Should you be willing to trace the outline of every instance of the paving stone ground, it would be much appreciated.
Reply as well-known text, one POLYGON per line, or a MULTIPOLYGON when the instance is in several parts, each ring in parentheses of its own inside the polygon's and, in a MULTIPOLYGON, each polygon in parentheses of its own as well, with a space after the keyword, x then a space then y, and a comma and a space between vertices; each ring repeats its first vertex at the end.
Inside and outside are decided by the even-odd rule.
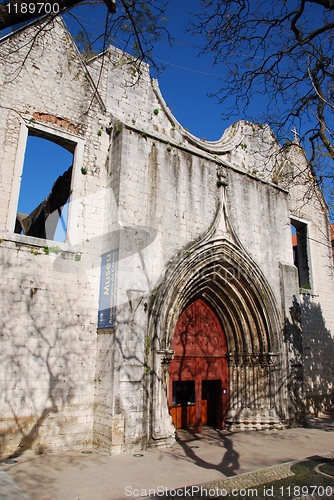
MULTIPOLYGON (((183 494, 184 498, 210 498, 215 487, 224 492, 219 498, 254 498, 251 492, 257 490, 257 498, 292 499, 301 497, 293 486, 313 485, 311 481, 334 488, 334 480, 314 471, 325 460, 334 460, 334 422, 319 419, 306 428, 287 429, 280 431, 268 431, 231 433, 205 428, 202 435, 194 435, 185 431, 178 432, 178 441, 171 447, 166 449, 144 450, 138 458, 134 453, 112 456, 92 449, 90 454, 83 454, 81 450, 71 450, 40 455, 26 454, 17 458, 15 464, 1 463, 2 471, 0 478, 0 500, 7 500, 107 500, 116 500, 130 498, 144 498, 156 494, 156 498, 183 498, 176 495, 175 491, 182 488, 188 494, 183 494), (14 484, 18 487, 14 497, 11 492, 14 484), (263 497, 263 487, 269 494, 263 497), (273 486, 276 494, 270 495, 273 486), (189 491, 192 486, 200 489, 189 491), (207 496, 203 490, 208 490, 207 496)), ((321 500, 334 497, 320 494, 321 500)), ((309 498, 316 500, 318 491, 309 498)))

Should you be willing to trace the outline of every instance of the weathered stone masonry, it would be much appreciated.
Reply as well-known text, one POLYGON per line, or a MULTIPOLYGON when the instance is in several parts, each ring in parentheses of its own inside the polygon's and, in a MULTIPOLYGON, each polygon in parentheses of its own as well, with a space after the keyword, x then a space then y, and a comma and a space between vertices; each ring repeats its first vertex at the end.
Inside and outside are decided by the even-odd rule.
POLYGON ((1 389, 0 438, 1 454, 66 447, 97 446, 115 453, 173 442, 175 430, 168 409, 169 367, 174 355, 172 348, 176 323, 187 306, 199 298, 211 308, 222 327, 226 338, 229 388, 226 426, 232 429, 280 428, 329 402, 333 394, 333 273, 326 205, 319 190, 307 205, 303 201, 307 185, 292 173, 305 170, 306 162, 297 142, 281 152, 269 128, 240 122, 230 127, 218 142, 202 142, 183 128, 168 109, 146 66, 142 65, 139 80, 132 58, 111 47, 107 52, 84 64, 61 19, 50 22, 30 46, 42 23, 38 22, 7 37, 0 44, 1 103, 0 132, 0 250, 1 276, 0 385, 1 389), (28 134, 42 136, 74 151, 66 244, 14 233, 24 153, 28 134), (115 323, 110 329, 97 329, 102 254, 117 248, 115 323), (307 229, 308 289, 298 289, 298 270, 293 264, 290 219, 307 229), (55 253, 42 251, 55 245, 60 249, 55 253), (290 182, 291 175, 301 182, 290 182), (28 47, 30 53, 22 66, 28 47))

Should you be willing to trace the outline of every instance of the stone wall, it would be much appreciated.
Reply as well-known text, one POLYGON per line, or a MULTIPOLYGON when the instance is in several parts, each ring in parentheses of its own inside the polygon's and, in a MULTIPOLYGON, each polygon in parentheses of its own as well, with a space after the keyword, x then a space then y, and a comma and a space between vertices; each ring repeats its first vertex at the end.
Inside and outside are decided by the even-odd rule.
MULTIPOLYGON (((100 193, 106 188, 105 160, 109 139, 105 131, 100 137, 97 133, 105 119, 103 106, 94 96, 94 87, 88 79, 75 47, 61 22, 47 25, 41 37, 35 38, 39 28, 38 24, 5 39, 1 45, 0 73, 2 82, 0 142, 0 177, 1 181, 0 212, 1 233, 0 256, 2 272, 0 306, 1 310, 0 357, 1 426, 0 431, 1 453, 20 453, 29 449, 38 449, 92 445, 97 305, 99 291, 100 257, 102 249, 103 219, 100 215, 104 208, 104 200, 100 193), (72 143, 75 148, 70 217, 66 244, 13 234, 26 139, 29 132, 60 142, 72 143), (29 56, 23 67, 21 62, 30 48, 29 56), (81 167, 87 171, 87 175, 81 174, 81 167)), ((36 199, 36 206, 43 200, 36 199)), ((44 166, 48 169, 48 157, 44 166)))

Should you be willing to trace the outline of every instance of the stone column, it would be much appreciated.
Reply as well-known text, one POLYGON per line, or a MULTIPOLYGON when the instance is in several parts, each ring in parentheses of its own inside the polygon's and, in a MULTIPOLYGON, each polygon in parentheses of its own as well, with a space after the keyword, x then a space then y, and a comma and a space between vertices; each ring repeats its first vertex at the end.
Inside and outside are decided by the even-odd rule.
POLYGON ((236 366, 235 355, 236 354, 232 353, 226 356, 228 364, 229 370, 229 408, 230 410, 234 410, 237 406, 237 390, 238 390, 237 386, 238 382, 236 366))
POLYGON ((238 406, 237 404, 239 411, 240 411, 244 405, 245 389, 245 377, 243 361, 243 356, 242 354, 238 354, 236 359, 238 378, 238 406))
POLYGON ((153 382, 154 389, 153 400, 152 429, 152 437, 154 441, 170 441, 174 440, 175 429, 172 423, 172 418, 169 412, 168 402, 169 380, 169 367, 175 353, 171 350, 156 350, 156 372, 155 379, 153 382))
POLYGON ((279 354, 269 353, 267 358, 268 360, 269 390, 269 394, 270 408, 275 408, 276 393, 275 374, 275 370, 277 365, 278 355, 279 354))
POLYGON ((250 408, 254 408, 254 398, 253 367, 253 359, 251 354, 249 354, 245 356, 246 373, 247 385, 247 394, 248 392, 247 401, 247 406, 250 408))
POLYGON ((267 376, 267 359, 265 355, 266 354, 261 354, 260 357, 260 374, 259 395, 260 407, 263 411, 267 406, 267 397, 266 393, 267 389, 267 381, 268 383, 267 376))
POLYGON ((253 357, 253 373, 254 393, 254 405, 255 409, 260 407, 259 400, 259 385, 260 367, 260 363, 259 356, 260 355, 256 354, 253 357))

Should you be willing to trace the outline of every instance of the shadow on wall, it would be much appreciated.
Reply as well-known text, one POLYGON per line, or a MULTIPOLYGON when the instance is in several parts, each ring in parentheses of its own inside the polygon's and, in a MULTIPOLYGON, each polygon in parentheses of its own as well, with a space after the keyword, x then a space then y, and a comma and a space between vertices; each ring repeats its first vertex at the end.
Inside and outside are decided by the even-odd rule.
POLYGON ((294 295, 293 304, 290 308, 291 321, 286 317, 285 324, 285 338, 288 348, 290 367, 290 375, 289 388, 293 400, 291 412, 295 412, 297 423, 304 424, 307 413, 312 413, 316 415, 334 403, 334 368, 332 362, 334 355, 334 340, 326 326, 320 305, 312 301, 310 293, 302 296, 301 304, 294 295))
MULTIPOLYGON (((30 449, 41 454, 45 448, 61 446, 67 443, 67 435, 76 433, 81 440, 85 435, 85 423, 78 424, 76 420, 79 414, 79 407, 86 403, 86 411, 85 415, 89 415, 88 402, 84 395, 89 381, 86 374, 92 371, 85 364, 84 339, 87 334, 83 321, 84 313, 83 306, 68 293, 72 284, 68 282, 62 288, 55 279, 52 283, 47 283, 47 268, 43 268, 43 280, 37 275, 42 273, 30 271, 34 266, 24 251, 19 250, 22 260, 17 258, 17 252, 12 252, 0 257, 2 272, 0 328, 0 399, 1 403, 0 430, 0 455, 13 457, 19 456, 30 449), (27 270, 27 275, 23 276, 23 269, 18 273, 19 259, 27 270)), ((35 257, 44 265, 47 256, 40 255, 35 257)), ((77 284, 77 274, 73 278, 77 284)), ((79 444, 85 444, 83 440, 79 444)))

